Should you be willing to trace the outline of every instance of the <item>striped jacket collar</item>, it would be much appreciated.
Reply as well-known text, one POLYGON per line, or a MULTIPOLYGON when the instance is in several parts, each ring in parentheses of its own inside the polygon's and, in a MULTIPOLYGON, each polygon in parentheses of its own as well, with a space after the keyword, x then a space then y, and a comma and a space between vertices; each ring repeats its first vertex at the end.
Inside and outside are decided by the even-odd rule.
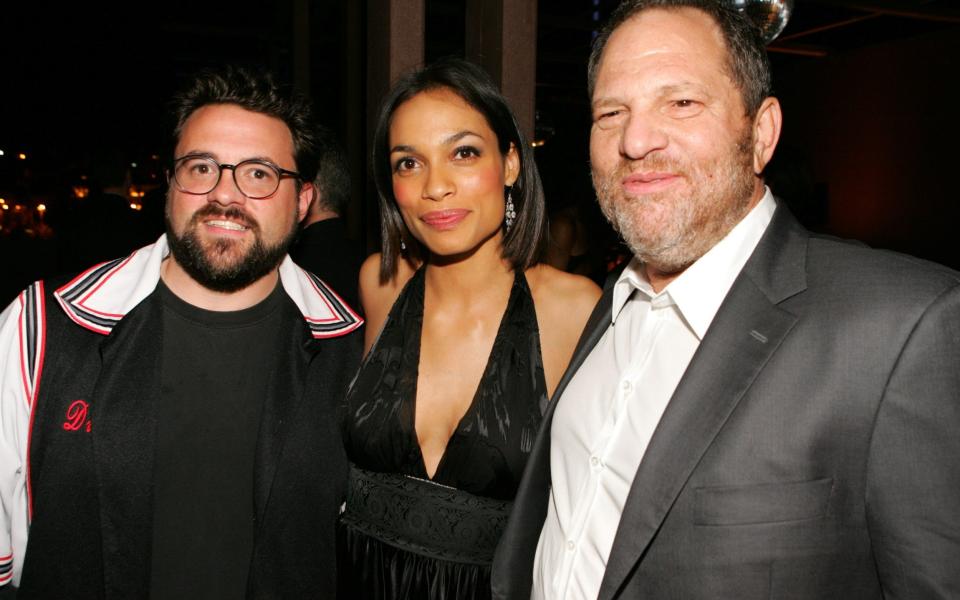
MULTIPOLYGON (((55 292, 54 296, 69 318, 84 328, 108 336, 114 327, 136 306, 154 291, 159 280, 161 262, 170 252, 164 235, 156 243, 138 250, 126 257, 99 264, 85 271, 55 292)), ((281 285, 302 314, 314 338, 320 339, 340 336, 358 329, 364 321, 334 292, 321 279, 297 266, 287 255, 279 267, 281 285)))

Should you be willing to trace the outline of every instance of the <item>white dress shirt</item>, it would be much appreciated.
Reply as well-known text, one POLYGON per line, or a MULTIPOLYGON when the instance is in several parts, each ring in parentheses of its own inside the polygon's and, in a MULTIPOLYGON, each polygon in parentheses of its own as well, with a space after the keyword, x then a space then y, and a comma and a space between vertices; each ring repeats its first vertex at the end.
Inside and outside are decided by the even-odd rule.
POLYGON ((622 273, 614 287, 610 326, 575 374, 559 400, 551 426, 551 469, 552 487, 547 514, 535 557, 532 596, 534 600, 559 599, 596 599, 624 505, 635 474, 663 412, 728 291, 767 228, 776 206, 768 188, 760 202, 717 244, 659 293, 653 291, 641 263, 635 258, 622 273))

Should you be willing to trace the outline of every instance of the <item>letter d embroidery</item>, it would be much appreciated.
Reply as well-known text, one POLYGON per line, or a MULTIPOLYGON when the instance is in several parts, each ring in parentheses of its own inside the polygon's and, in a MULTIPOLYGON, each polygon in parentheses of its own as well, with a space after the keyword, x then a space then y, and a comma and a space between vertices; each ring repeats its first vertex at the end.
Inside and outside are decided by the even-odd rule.
POLYGON ((63 425, 63 429, 69 431, 77 431, 83 428, 89 433, 91 430, 91 424, 87 419, 89 405, 85 400, 76 400, 71 403, 66 412, 66 419, 63 425))

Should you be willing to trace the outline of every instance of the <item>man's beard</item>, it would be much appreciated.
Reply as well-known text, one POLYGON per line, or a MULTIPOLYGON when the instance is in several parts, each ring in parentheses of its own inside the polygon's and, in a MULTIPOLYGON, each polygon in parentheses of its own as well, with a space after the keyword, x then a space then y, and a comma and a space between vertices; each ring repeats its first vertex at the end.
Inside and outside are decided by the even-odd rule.
POLYGON ((657 153, 636 161, 621 160, 619 166, 610 173, 592 172, 593 180, 602 211, 635 255, 644 262, 664 274, 679 273, 691 265, 725 236, 745 215, 751 201, 756 179, 752 166, 752 140, 748 128, 739 141, 724 155, 712 163, 704 165, 668 158, 657 153), (640 168, 645 171, 677 173, 691 186, 687 194, 670 189, 640 196, 627 195, 622 188, 623 179, 640 168))
POLYGON ((233 206, 225 210, 214 204, 208 204, 193 214, 180 236, 176 235, 171 222, 168 208, 165 221, 168 245, 177 264, 193 279, 205 288, 222 293, 230 293, 242 290, 268 274, 280 264, 297 233, 297 218, 293 219, 291 229, 277 244, 268 246, 263 241, 259 224, 238 208, 233 206), (202 225, 202 221, 208 218, 225 218, 243 224, 253 234, 254 242, 241 256, 230 257, 243 243, 239 240, 222 238, 207 242, 201 241, 197 231, 202 225))

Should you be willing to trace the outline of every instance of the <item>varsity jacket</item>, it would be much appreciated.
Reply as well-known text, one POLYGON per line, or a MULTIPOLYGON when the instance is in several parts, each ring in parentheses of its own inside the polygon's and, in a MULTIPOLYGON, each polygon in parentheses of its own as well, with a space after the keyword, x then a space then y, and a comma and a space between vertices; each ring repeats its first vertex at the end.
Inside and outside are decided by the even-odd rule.
MULTIPOLYGON (((162 339, 161 301, 155 291, 168 247, 164 236, 159 241, 124 258, 94 266, 61 286, 40 281, 27 288, 0 316, 0 586, 18 585, 18 598, 142 598, 148 595, 152 520, 152 478, 162 339)), ((289 300, 283 307, 283 336, 290 344, 272 367, 270 389, 263 408, 255 458, 254 499, 255 535, 248 585, 248 598, 333 597, 335 586, 335 524, 344 491, 347 467, 335 413, 360 360, 362 319, 317 277, 301 269, 287 256, 279 266, 280 282, 289 300)))

